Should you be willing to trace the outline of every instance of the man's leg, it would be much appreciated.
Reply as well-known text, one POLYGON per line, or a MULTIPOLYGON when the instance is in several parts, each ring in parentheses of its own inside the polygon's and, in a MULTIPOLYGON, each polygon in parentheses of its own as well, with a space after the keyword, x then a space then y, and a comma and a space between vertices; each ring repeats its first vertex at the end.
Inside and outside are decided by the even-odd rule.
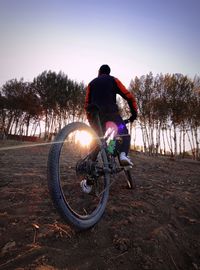
POLYGON ((133 164, 129 158, 127 156, 128 153, 130 148, 130 135, 128 134, 128 130, 122 118, 119 114, 114 114, 116 115, 111 115, 107 121, 114 121, 118 128, 118 134, 121 138, 121 142, 118 142, 117 145, 117 150, 118 150, 120 154, 119 157, 121 165, 125 166, 132 165, 134 165, 133 164))
POLYGON ((121 143, 118 144, 118 148, 120 152, 125 152, 126 156, 128 154, 130 147, 130 136, 128 132, 128 130, 123 120, 120 115, 115 115, 112 120, 114 122, 115 122, 118 127, 118 135, 122 138, 121 143))

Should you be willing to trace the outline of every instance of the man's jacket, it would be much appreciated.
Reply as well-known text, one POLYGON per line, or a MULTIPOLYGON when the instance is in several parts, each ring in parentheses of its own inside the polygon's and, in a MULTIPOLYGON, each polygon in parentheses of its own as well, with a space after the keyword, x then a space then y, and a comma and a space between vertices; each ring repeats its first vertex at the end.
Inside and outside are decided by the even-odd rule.
POLYGON ((87 111, 88 105, 93 104, 98 106, 101 112, 106 114, 119 112, 118 111, 118 107, 116 103, 116 95, 118 94, 127 101, 130 108, 131 113, 137 112, 137 108, 136 101, 134 97, 117 78, 114 77, 109 75, 103 74, 96 78, 90 82, 87 88, 86 95, 85 104, 85 108, 87 115, 88 119, 90 117, 87 111))

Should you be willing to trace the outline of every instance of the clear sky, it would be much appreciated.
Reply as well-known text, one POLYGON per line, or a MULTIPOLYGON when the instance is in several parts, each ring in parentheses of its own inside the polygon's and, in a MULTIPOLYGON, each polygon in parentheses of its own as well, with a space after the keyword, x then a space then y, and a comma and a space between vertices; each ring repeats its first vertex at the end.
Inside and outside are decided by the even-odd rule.
POLYGON ((145 74, 151 71, 155 74, 160 73, 182 73, 192 77, 196 74, 200 75, 200 0, 0 0, 0 86, 10 79, 23 77, 26 81, 30 81, 44 70, 62 71, 71 78, 86 84, 96 76, 100 65, 106 63, 110 65, 112 75, 117 76, 127 87, 133 77, 145 74))

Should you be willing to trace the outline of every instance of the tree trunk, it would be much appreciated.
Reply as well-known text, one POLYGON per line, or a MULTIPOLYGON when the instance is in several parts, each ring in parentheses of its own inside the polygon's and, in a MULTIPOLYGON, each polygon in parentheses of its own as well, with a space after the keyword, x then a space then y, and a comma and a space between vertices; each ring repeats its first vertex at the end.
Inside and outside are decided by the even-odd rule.
POLYGON ((28 116, 27 121, 26 135, 27 137, 28 135, 29 128, 30 122, 30 116, 28 116))
POLYGON ((182 153, 182 131, 180 128, 179 141, 179 154, 181 157, 182 153))
POLYGON ((194 132, 195 139, 196 143, 195 156, 197 160, 199 157, 199 148, 198 133, 198 128, 196 125, 194 132))
POLYGON ((185 146, 186 148, 185 136, 186 138, 186 132, 185 127, 184 127, 182 139, 183 139, 183 159, 185 156, 186 150, 185 146))
POLYGON ((163 142, 163 146, 164 150, 163 148, 164 154, 165 156, 166 154, 166 147, 164 133, 164 129, 162 129, 162 134, 163 142))
POLYGON ((190 136, 188 132, 188 129, 186 132, 187 134, 189 143, 191 148, 193 159, 195 159, 195 153, 194 148, 195 148, 190 137, 190 136))
POLYGON ((177 154, 177 135, 176 124, 174 124, 174 137, 173 135, 174 143, 174 155, 176 158, 177 154))

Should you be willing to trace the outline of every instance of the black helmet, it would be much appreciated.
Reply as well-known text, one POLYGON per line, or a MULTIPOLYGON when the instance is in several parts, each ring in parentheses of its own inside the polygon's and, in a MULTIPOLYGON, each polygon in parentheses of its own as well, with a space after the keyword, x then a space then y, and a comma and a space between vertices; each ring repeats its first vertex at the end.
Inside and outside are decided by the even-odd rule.
POLYGON ((110 67, 106 64, 105 64, 101 66, 99 70, 99 74, 102 75, 100 74, 105 74, 109 75, 111 71, 110 67))

